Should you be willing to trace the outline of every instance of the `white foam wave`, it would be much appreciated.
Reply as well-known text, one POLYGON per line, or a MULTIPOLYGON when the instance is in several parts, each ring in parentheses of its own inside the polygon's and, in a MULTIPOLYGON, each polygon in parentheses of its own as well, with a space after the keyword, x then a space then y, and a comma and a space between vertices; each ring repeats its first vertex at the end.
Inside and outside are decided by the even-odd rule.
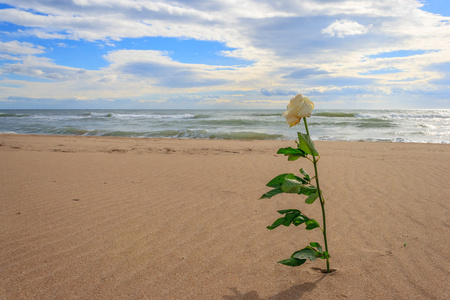
POLYGON ((185 114, 113 114, 112 116, 116 118, 123 119, 192 119, 196 117, 196 115, 187 113, 185 114))

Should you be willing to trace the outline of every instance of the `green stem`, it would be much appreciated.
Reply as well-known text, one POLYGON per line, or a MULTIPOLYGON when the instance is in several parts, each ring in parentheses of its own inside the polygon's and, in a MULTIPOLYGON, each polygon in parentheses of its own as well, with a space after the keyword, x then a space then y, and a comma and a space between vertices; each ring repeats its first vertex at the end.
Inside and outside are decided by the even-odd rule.
MULTIPOLYGON (((322 211, 323 223, 323 230, 322 230, 324 238, 325 250, 328 254, 328 248, 326 230, 326 219, 324 203, 324 199, 322 195, 322 193, 320 189, 318 172, 317 167, 317 162, 314 154, 312 154, 315 173, 315 178, 317 189, 319 194, 319 198, 321 206, 322 211)), ((309 132, 306 117, 304 117, 304 122, 307 135, 309 136, 309 132)), ((330 267, 329 258, 326 258, 327 267, 327 271, 325 272, 329 273, 331 272, 330 267)))

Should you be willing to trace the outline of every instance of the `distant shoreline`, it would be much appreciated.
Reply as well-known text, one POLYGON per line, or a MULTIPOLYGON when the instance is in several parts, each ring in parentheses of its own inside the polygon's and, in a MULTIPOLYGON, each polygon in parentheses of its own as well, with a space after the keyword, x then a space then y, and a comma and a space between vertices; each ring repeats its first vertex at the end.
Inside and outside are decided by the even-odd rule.
MULTIPOLYGON (((140 137, 118 136, 101 136, 79 135, 50 134, 32 134, 18 133, 0 132, 0 136, 13 136, 36 137, 43 137, 41 138, 50 137, 70 138, 107 139, 119 139, 152 140, 156 141, 163 140, 196 141, 194 140, 205 141, 217 141, 232 142, 236 141, 249 142, 255 141, 256 142, 275 142, 279 143, 284 142, 295 142, 296 139, 276 139, 278 140, 270 139, 226 139, 194 138, 187 138, 165 137, 140 137)), ((450 143, 438 143, 416 142, 407 142, 385 141, 376 141, 356 140, 352 141, 340 140, 331 140, 329 141, 313 141, 316 143, 378 143, 396 144, 400 144, 437 145, 450 145, 450 143)))

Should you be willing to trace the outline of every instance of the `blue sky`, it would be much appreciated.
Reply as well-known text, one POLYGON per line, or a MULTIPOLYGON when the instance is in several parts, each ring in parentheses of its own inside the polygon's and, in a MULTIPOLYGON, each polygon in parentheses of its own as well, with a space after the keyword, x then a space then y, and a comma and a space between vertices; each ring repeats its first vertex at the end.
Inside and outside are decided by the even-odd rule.
POLYGON ((306 95, 320 108, 450 108, 450 2, 446 0, 214 0, 159 1, 145 0, 0 0, 0 109, 15 108, 274 108, 283 109, 291 97, 298 93, 306 95))

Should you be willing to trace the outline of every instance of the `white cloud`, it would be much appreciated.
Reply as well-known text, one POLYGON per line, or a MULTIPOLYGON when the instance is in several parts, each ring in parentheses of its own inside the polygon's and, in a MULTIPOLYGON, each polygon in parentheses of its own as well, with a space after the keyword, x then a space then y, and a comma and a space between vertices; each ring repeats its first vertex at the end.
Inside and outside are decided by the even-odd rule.
POLYGON ((371 26, 371 25, 367 26, 367 27, 356 22, 345 19, 340 19, 342 20, 337 20, 321 31, 324 35, 331 36, 331 37, 336 36, 342 38, 348 35, 357 35, 366 34, 371 26))
POLYGON ((46 58, 30 56, 26 56, 28 57, 23 58, 20 63, 5 64, 3 70, 4 72, 24 76, 32 76, 38 78, 58 81, 69 80, 84 78, 88 77, 88 71, 81 69, 73 68, 62 66, 55 64, 50 60, 46 58))
POLYGON ((437 78, 444 82, 448 73, 442 74, 428 66, 449 63, 450 18, 421 11, 422 2, 418 0, 227 0, 213 1, 193 0, 179 1, 123 0, 86 0, 70 1, 48 0, 33 1, 23 0, 3 0, 16 8, 2 9, 0 19, 26 28, 9 34, 8 38, 16 41, 0 42, 0 58, 17 61, 3 65, 2 71, 50 80, 36 89, 39 83, 19 82, 31 90, 10 88, 7 93, 25 96, 38 92, 84 95, 90 99, 130 95, 144 97, 155 94, 192 94, 215 91, 219 94, 234 91, 243 91, 242 102, 262 93, 267 97, 283 97, 293 91, 313 91, 318 94, 342 96, 339 91, 361 91, 359 95, 381 92, 388 93, 395 89, 420 91, 437 89, 437 78), (148 49, 119 48, 121 40, 128 38, 146 38, 169 37, 198 40, 219 42, 233 49, 221 51, 218 55, 248 60, 247 66, 223 66, 211 62, 194 64, 172 59, 169 52, 157 50, 150 45, 148 49), (65 46, 68 39, 118 46, 116 50, 103 54, 109 65, 99 70, 91 71, 58 65, 44 46, 27 42, 27 35, 45 40, 58 39, 53 45, 65 46), (372 58, 375 54, 400 50, 421 50, 430 52, 412 57, 390 58, 372 58), (397 69, 398 73, 378 74, 372 70, 397 69), (358 89, 369 82, 373 89, 362 91, 358 89))
POLYGON ((0 40, 0 53, 6 54, 21 55, 31 55, 40 54, 44 53, 45 49, 45 48, 41 46, 37 46, 27 42, 20 42, 16 40, 8 42, 1 42, 0 40))
POLYGON ((0 60, 6 60, 19 61, 22 59, 20 58, 19 57, 7 54, 0 54, 0 60))
POLYGON ((223 74, 221 66, 216 66, 193 64, 187 64, 174 61, 169 57, 167 52, 162 51, 144 50, 118 50, 110 53, 104 57, 111 63, 109 70, 123 74, 127 74, 138 77, 151 79, 152 84, 168 87, 179 88, 195 87, 214 86, 226 84, 228 81, 223 74), (210 76, 212 71, 216 76, 210 76))

